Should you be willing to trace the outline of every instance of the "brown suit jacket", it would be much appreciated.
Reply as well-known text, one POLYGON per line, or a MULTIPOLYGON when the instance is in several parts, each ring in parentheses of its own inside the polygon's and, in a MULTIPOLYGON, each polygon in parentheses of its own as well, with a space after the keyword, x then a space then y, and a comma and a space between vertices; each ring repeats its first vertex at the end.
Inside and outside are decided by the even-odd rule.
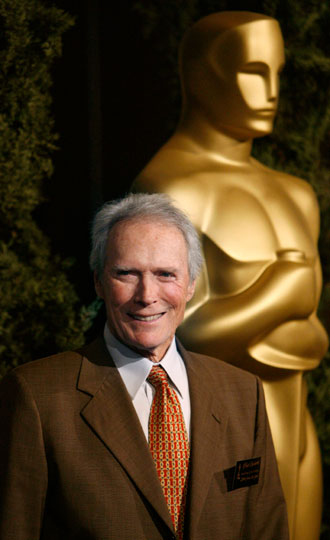
MULTIPOLYGON (((24 365, 12 371, 2 382, 0 393, 0 540, 158 540, 175 538, 170 517, 148 446, 128 393, 101 338, 80 351, 61 354, 24 365)), ((215 359, 182 350, 189 380, 192 414, 191 463, 185 533, 185 538, 191 540, 283 540, 288 538, 285 507, 266 415, 261 384, 254 376, 215 359), (239 485, 231 491, 223 472, 229 469, 234 477, 236 462, 261 457, 261 465, 258 482, 254 485, 239 485)))

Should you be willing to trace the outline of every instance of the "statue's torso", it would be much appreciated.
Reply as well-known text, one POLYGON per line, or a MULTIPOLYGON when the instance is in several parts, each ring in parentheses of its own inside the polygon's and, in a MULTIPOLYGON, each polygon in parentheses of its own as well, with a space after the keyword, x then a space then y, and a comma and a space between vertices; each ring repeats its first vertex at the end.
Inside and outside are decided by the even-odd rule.
POLYGON ((253 174, 245 175, 233 172, 228 173, 217 171, 213 178, 209 177, 210 182, 207 188, 210 199, 207 203, 209 216, 208 222, 204 231, 212 241, 230 256, 240 261, 271 260, 277 251, 283 249, 296 249, 304 252, 308 258, 315 258, 316 254, 315 245, 311 230, 301 209, 294 200, 287 186, 273 173, 253 174))
MULTIPOLYGON (((206 263, 209 297, 225 298, 239 294, 251 286, 268 266, 274 263, 283 250, 295 250, 301 254, 314 271, 316 288, 315 305, 316 310, 321 289, 321 274, 317 248, 318 225, 319 215, 315 195, 307 183, 295 177, 266 168, 254 160, 244 165, 223 162, 203 156, 169 150, 160 152, 142 173, 135 189, 165 192, 172 196, 200 230, 206 263)), ((287 321, 264 338, 263 347, 248 352, 258 360, 266 362, 268 355, 274 365, 278 361, 294 368, 307 369, 314 367, 324 353, 327 341, 325 332, 314 312, 304 320, 287 321)))

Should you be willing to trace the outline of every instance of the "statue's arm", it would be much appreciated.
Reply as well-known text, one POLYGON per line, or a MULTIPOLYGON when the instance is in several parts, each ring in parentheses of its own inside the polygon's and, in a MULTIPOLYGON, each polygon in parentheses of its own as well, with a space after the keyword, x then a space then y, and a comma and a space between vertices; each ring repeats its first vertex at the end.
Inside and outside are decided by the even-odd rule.
MULTIPOLYGON (((221 297, 213 295, 204 291, 204 298, 200 297, 187 309, 187 316, 180 328, 180 337, 194 350, 201 350, 216 351, 220 347, 233 348, 237 345, 242 350, 246 350, 250 344, 280 325, 290 320, 305 319, 313 312, 315 305, 315 279, 314 272, 311 266, 303 262, 294 262, 286 260, 277 260, 265 269, 253 283, 241 292, 221 297)), ((204 282, 208 281, 204 275, 204 282)))

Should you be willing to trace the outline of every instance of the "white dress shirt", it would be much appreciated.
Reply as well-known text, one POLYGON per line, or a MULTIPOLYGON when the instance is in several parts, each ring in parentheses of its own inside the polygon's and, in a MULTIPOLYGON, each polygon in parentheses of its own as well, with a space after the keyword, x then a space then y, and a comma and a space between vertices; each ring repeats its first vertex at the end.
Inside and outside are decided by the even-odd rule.
MULTIPOLYGON (((147 358, 143 357, 123 344, 114 337, 110 332, 107 324, 105 324, 104 337, 107 348, 116 366, 130 396, 147 440, 148 440, 148 425, 151 406, 155 390, 153 386, 146 380, 154 363, 147 358)), ((169 384, 175 391, 178 397, 184 417, 187 433, 190 440, 190 414, 191 416, 189 389, 188 379, 186 369, 182 358, 177 349, 175 338, 173 340, 165 355, 157 365, 161 365, 168 375, 169 384)))

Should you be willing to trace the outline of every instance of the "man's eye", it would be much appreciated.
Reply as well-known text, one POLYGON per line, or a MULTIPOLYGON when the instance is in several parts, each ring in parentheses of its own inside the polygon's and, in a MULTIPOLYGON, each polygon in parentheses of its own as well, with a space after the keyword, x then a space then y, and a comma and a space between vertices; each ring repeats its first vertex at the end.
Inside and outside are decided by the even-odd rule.
POLYGON ((174 278, 174 274, 172 272, 166 271, 161 271, 159 274, 159 276, 163 278, 168 279, 174 278))
POLYGON ((117 277, 121 277, 130 276, 134 275, 134 272, 132 270, 128 270, 120 269, 121 270, 116 270, 115 274, 117 277))

